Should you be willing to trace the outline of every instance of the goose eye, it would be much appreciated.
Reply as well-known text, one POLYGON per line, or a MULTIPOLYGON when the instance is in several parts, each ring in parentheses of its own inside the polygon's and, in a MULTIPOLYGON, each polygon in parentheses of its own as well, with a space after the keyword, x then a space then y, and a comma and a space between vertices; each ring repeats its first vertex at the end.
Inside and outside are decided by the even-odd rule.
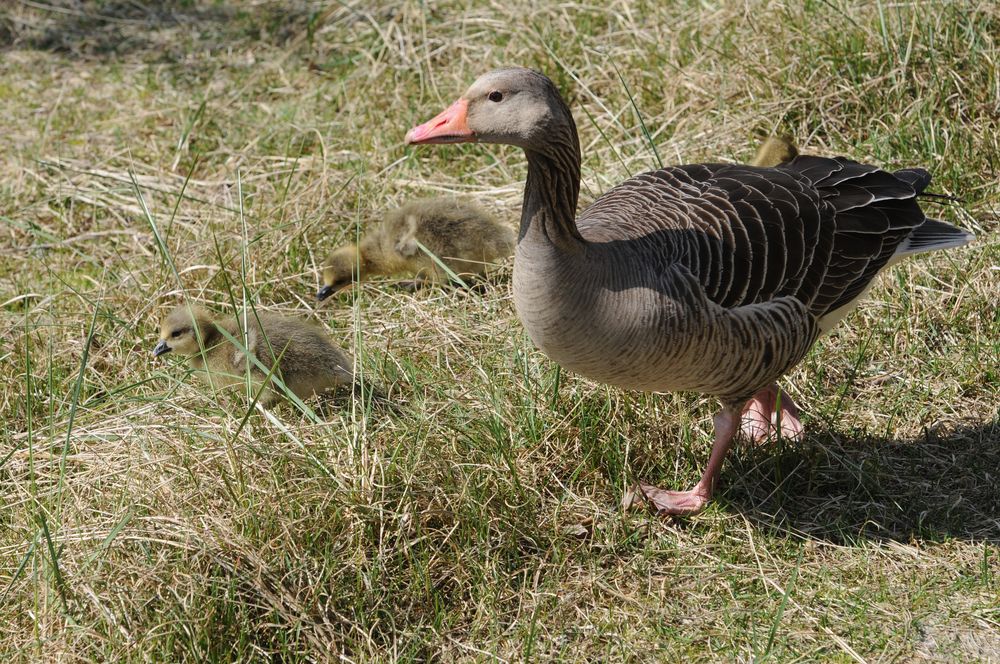
POLYGON ((500 91, 494 90, 489 93, 488 98, 491 102, 499 103, 503 100, 503 95, 500 91))
POLYGON ((182 331, 180 330, 176 330, 171 333, 171 337, 173 338, 177 338, 182 335, 182 331))

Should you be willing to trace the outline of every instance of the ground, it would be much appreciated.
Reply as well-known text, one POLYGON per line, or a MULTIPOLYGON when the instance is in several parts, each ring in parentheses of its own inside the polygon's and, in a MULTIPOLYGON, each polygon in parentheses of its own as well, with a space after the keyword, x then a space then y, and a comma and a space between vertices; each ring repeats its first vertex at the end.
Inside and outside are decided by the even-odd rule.
POLYGON ((536 661, 1000 661, 1000 315, 996 306, 1000 261, 1000 8, 990 0, 940 3, 768 2, 270 2, 21 0, 0 6, 0 418, 0 650, 9 660, 296 661, 536 661), (783 382, 805 411, 806 439, 738 447, 726 463, 717 500, 698 517, 673 521, 619 508, 623 496, 638 478, 677 488, 693 484, 707 459, 714 402, 688 394, 649 395, 621 392, 560 371, 531 346, 511 309, 508 264, 480 291, 433 287, 412 293, 378 281, 317 305, 314 299, 323 254, 410 197, 450 193, 471 196, 514 224, 526 165, 518 151, 491 145, 407 149, 404 132, 440 111, 486 68, 514 63, 545 70, 566 94, 581 130, 584 204, 630 174, 664 163, 747 160, 766 134, 788 134, 808 153, 840 154, 892 168, 921 165, 934 173, 933 191, 961 199, 926 203, 932 213, 978 234, 974 245, 907 261, 881 278, 867 301, 783 382), (398 409, 350 399, 318 415, 285 405, 263 413, 203 388, 178 360, 153 361, 158 320, 183 294, 226 313, 247 304, 314 319, 355 356, 366 379, 383 387, 398 409))

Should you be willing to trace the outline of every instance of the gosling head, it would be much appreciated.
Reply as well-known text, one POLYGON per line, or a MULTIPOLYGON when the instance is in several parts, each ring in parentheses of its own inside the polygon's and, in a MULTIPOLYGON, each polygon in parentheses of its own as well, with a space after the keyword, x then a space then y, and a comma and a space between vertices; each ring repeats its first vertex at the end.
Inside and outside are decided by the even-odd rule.
POLYGON ((775 167, 779 165, 790 161, 799 155, 797 147, 791 139, 785 136, 770 136, 760 146, 751 165, 765 167, 775 167))
POLYGON ((504 143, 534 150, 540 150, 555 137, 563 137, 569 129, 575 133, 572 117, 556 87, 549 78, 534 70, 518 67, 511 67, 492 71, 478 78, 466 92, 447 109, 431 120, 413 128, 406 134, 406 143, 413 144, 474 142, 504 143))
POLYGON ((325 262, 322 275, 323 285, 317 293, 317 298, 320 302, 333 294, 349 286, 355 281, 365 278, 368 269, 367 260, 363 257, 357 245, 349 244, 338 248, 329 254, 325 262))
POLYGON ((177 307, 173 310, 162 320, 160 330, 160 338, 153 351, 154 358, 172 352, 187 356, 196 354, 199 350, 199 337, 204 339, 212 319, 211 313, 200 307, 186 304, 177 307))

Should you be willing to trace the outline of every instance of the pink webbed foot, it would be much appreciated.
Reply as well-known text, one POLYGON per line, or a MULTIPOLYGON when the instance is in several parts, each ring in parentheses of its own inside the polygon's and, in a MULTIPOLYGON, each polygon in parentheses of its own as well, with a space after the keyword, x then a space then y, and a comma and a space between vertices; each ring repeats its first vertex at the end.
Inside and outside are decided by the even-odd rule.
POLYGON ((803 436, 803 427, 800 421, 798 407, 787 393, 780 391, 776 383, 756 393, 745 405, 741 414, 741 431, 751 442, 758 443, 777 433, 785 438, 797 440, 803 436))
POLYGON ((637 486, 638 493, 658 515, 671 515, 684 516, 697 514, 703 510, 710 499, 710 492, 699 486, 687 491, 674 491, 661 489, 641 481, 637 486))
POLYGON ((686 516, 696 514, 703 510, 711 498, 719 477, 723 461, 733 441, 741 416, 733 410, 727 408, 714 417, 715 437, 708 464, 701 478, 692 490, 684 491, 672 491, 660 489, 642 481, 630 492, 626 495, 622 505, 627 509, 642 500, 660 515, 669 515, 686 516))

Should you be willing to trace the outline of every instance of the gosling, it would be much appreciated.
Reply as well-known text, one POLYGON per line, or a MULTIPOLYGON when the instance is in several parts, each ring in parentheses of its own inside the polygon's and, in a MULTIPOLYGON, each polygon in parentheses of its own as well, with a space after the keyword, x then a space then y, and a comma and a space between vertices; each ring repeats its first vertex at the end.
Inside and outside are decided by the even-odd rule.
POLYGON ((333 344, 320 328, 305 321, 264 312, 247 313, 247 335, 245 339, 237 319, 224 319, 199 306, 180 305, 162 320, 159 340, 153 351, 154 358, 173 352, 188 357, 190 365, 197 370, 205 381, 218 387, 245 384, 248 368, 248 360, 242 347, 243 343, 266 370, 250 360, 249 369, 255 394, 260 393, 259 402, 266 407, 274 403, 284 392, 267 377, 275 365, 272 375, 280 379, 292 394, 303 400, 315 394, 325 394, 339 387, 353 385, 352 357, 333 344), (238 340, 240 345, 235 345, 223 332, 238 340))
POLYGON ((759 147, 755 156, 750 165, 761 167, 774 167, 792 160, 800 154, 797 147, 788 137, 770 136, 759 147))
POLYGON ((380 275, 412 275, 419 283, 425 280, 446 282, 450 277, 433 258, 420 248, 421 244, 459 277, 482 276, 491 265, 513 253, 516 237, 514 229, 501 223, 479 206, 469 201, 452 198, 431 198, 410 201, 399 208, 389 212, 380 226, 365 235, 358 244, 347 244, 336 249, 327 257, 323 270, 323 285, 316 295, 320 301, 357 281, 380 275))

